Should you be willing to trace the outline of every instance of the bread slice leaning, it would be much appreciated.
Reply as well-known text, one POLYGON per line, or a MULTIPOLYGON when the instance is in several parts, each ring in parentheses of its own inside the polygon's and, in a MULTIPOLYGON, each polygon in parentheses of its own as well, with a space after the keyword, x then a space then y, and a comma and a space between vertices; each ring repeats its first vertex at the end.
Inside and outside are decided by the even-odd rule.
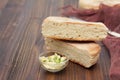
POLYGON ((48 38, 45 38, 45 44, 47 49, 49 50, 58 51, 60 55, 63 55, 67 57, 72 61, 81 65, 87 68, 88 68, 95 64, 97 61, 98 60, 101 49, 101 48, 97 43, 93 42, 84 42, 86 43, 82 42, 75 42, 65 41, 48 38))
POLYGON ((105 25, 101 23, 97 22, 96 23, 94 22, 86 22, 72 19, 64 17, 50 17, 46 18, 43 22, 42 27, 42 32, 43 36, 50 38, 59 39, 68 40, 83 41, 100 41, 104 39, 107 35, 107 31, 108 31, 105 25))

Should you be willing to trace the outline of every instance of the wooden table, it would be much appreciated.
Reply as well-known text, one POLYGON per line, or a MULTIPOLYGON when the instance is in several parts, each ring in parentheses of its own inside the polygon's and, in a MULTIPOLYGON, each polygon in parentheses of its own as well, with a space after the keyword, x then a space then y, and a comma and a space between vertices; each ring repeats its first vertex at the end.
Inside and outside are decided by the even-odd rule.
POLYGON ((42 47, 44 43, 44 41, 41 32, 41 23, 45 17, 54 15, 55 16, 59 16, 61 12, 59 9, 60 7, 71 4, 72 5, 76 7, 78 6, 78 0, 0 0, 0 80, 109 80, 109 77, 108 72, 109 74, 110 59, 109 54, 107 50, 103 44, 101 44, 102 48, 101 54, 99 59, 96 65, 95 65, 89 69, 86 69, 79 65, 71 62, 69 64, 63 71, 56 73, 52 73, 44 71, 40 66, 39 62, 38 57, 40 53, 43 49, 42 47))

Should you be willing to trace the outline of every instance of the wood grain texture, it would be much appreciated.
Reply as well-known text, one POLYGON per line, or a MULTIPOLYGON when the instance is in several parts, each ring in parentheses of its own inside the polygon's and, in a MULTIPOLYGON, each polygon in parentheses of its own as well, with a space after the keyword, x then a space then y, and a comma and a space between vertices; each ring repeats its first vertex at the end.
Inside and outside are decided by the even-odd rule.
POLYGON ((41 33, 41 26, 43 19, 47 17, 48 16, 60 16, 61 11, 60 8, 66 5, 70 4, 76 7, 78 7, 78 0, 0 0, 0 48, 0 80, 109 80, 109 78, 108 73, 109 75, 110 60, 109 53, 103 44, 101 44, 102 48, 102 50, 98 63, 89 69, 86 69, 79 65, 71 62, 69 64, 63 71, 56 73, 51 73, 46 71, 42 69, 39 63, 38 57, 41 52, 43 51, 44 39, 41 33))

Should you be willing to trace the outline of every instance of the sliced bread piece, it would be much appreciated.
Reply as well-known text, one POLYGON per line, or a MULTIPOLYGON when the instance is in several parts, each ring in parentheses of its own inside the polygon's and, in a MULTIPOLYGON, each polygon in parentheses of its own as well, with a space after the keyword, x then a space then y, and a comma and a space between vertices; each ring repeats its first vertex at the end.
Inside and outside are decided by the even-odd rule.
POLYGON ((104 39, 107 35, 108 28, 107 30, 106 26, 102 23, 96 22, 89 22, 81 21, 77 20, 64 17, 50 17, 46 18, 43 22, 42 27, 42 32, 43 36, 56 39, 70 40, 81 41, 100 41, 104 39))
POLYGON ((98 60, 101 49, 101 48, 97 43, 93 42, 75 42, 65 41, 59 40, 48 38, 45 39, 45 44, 48 50, 58 51, 60 55, 63 55, 67 57, 72 61, 81 65, 87 68, 88 68, 95 64, 97 61, 98 60))

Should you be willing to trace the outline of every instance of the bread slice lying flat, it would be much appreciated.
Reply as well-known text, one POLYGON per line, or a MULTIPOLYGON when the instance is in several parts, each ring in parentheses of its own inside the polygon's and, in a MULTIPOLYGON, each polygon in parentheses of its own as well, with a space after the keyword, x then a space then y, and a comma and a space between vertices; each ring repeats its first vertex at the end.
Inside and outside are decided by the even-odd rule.
POLYGON ((67 57, 72 61, 81 65, 87 68, 88 68, 95 64, 97 61, 98 60, 101 49, 101 48, 97 43, 91 42, 84 42, 86 43, 82 42, 75 42, 65 41, 59 40, 48 38, 45 39, 45 44, 48 50, 58 51, 59 53, 59 54, 63 55, 67 57))
POLYGON ((93 22, 86 22, 72 19, 63 17, 50 17, 46 18, 43 22, 42 27, 42 32, 43 36, 56 39, 70 40, 81 41, 100 41, 104 39, 107 35, 107 29, 105 25, 101 23, 95 22, 97 23, 93 22))
POLYGON ((79 4, 80 8, 87 9, 99 9, 99 6, 101 3, 106 5, 109 6, 113 6, 117 4, 120 4, 120 0, 79 0, 79 4))

